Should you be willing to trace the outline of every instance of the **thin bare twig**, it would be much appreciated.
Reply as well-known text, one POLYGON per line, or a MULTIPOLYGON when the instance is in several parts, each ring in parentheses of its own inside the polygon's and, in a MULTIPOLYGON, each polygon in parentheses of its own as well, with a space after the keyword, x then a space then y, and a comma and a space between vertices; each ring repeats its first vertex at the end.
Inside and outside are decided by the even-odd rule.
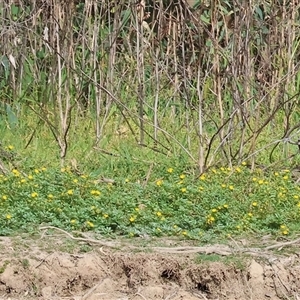
POLYGON ((108 247, 113 248, 118 247, 119 245, 118 243, 101 241, 102 240, 98 240, 87 238, 85 238, 75 237, 66 231, 62 229, 52 226, 44 226, 39 228, 41 230, 48 230, 50 229, 59 231, 65 234, 70 238, 73 240, 78 241, 95 244, 97 244, 108 247))

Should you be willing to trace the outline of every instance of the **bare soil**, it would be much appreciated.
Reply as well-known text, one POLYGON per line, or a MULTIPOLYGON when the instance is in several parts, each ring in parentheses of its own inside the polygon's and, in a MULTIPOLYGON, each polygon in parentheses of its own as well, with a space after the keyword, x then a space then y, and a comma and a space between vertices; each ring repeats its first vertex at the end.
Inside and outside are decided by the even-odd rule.
MULTIPOLYGON (((0 299, 43 299, 52 300, 56 299, 89 300, 147 300, 162 299, 166 300, 227 299, 273 299, 300 299, 300 266, 299 251, 297 245, 269 251, 256 251, 257 248, 249 248, 245 241, 230 241, 225 245, 218 245, 197 247, 195 243, 168 239, 153 240, 148 238, 143 238, 128 240, 119 240, 115 247, 98 245, 97 243, 71 238, 60 232, 51 232, 51 236, 44 234, 37 236, 0 237, 0 299), (248 249, 248 251, 238 251, 241 249, 248 249), (228 248, 233 251, 228 254, 228 248)), ((265 241, 263 239, 260 244, 264 246, 265 241)))

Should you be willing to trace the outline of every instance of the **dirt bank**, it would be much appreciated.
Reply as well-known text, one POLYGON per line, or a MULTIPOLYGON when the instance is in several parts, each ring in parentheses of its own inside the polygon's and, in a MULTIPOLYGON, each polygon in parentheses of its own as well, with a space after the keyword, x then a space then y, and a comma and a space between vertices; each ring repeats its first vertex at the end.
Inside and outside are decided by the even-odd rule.
MULTIPOLYGON (((183 249, 194 249, 189 246, 182 249, 181 253, 170 253, 156 249, 163 249, 167 246, 172 248, 177 242, 165 242, 164 248, 152 248, 151 241, 132 241, 124 243, 116 249, 75 240, 59 234, 55 236, 38 238, 34 237, 27 237, 1 238, 0 247, 0 299, 49 299, 98 300, 153 300, 162 299, 167 300, 226 299, 273 299, 300 299, 300 262, 297 252, 297 247, 292 251, 274 254, 269 252, 269 256, 263 255, 235 253, 230 254, 204 253, 194 253, 183 249)), ((217 245, 215 249, 222 249, 223 245, 217 245)))

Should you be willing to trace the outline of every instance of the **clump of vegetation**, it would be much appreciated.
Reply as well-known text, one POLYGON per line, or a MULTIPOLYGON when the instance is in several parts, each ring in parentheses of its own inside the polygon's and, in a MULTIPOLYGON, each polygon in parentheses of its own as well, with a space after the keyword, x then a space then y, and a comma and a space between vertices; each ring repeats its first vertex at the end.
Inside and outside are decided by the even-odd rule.
POLYGON ((21 0, 11 5, 3 0, 0 6, 3 54, 0 58, 0 141, 7 145, 0 148, 0 227, 0 234, 8 234, 17 230, 35 230, 41 224, 47 224, 70 230, 93 230, 103 234, 133 236, 148 234, 153 236, 172 235, 203 240, 248 232, 268 232, 285 236, 294 233, 298 228, 300 203, 298 185, 294 183, 287 168, 299 165, 298 149, 299 127, 299 34, 300 18, 294 7, 282 4, 245 2, 242 7, 231 1, 222 2, 212 5, 196 1, 139 1, 134 5, 128 1, 60 1, 45 3, 38 0, 35 6, 21 0), (115 181, 99 180, 99 176, 112 177, 115 181), (268 172, 260 171, 258 165, 265 165, 268 172))
POLYGON ((4 273, 4 272, 6 268, 9 263, 9 261, 7 260, 5 260, 0 268, 0 274, 4 273))
POLYGON ((135 178, 127 177, 115 178, 114 182, 99 181, 94 175, 79 175, 72 172, 70 168, 54 169, 36 168, 26 175, 14 168, 9 175, 0 175, 0 234, 8 234, 17 230, 36 230, 40 224, 47 224, 68 230, 95 231, 104 235, 123 235, 131 237, 146 234, 153 236, 180 236, 186 238, 205 240, 215 237, 222 237, 244 233, 271 233, 277 235, 289 235, 299 229, 300 207, 299 187, 292 179, 288 169, 266 174, 259 169, 251 172, 245 162, 233 168, 221 167, 211 169, 197 178, 188 172, 170 167, 156 168, 145 185, 135 178))

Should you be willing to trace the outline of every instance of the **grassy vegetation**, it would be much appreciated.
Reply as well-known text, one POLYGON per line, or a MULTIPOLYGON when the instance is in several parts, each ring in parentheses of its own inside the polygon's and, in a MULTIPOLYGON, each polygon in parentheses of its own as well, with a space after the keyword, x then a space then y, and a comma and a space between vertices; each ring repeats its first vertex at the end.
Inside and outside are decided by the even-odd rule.
POLYGON ((194 261, 199 264, 214 262, 221 262, 227 265, 233 266, 237 269, 243 271, 246 269, 247 263, 247 257, 245 256, 239 256, 235 254, 236 255, 223 256, 215 254, 208 254, 210 255, 203 254, 199 254, 195 257, 194 261))
POLYGON ((0 234, 10 234, 16 231, 35 231, 40 224, 47 224, 70 230, 93 230, 105 235, 137 236, 147 234, 154 236, 175 235, 186 238, 208 241, 214 238, 247 233, 270 233, 281 236, 294 235, 299 228, 299 188, 290 172, 298 166, 299 110, 299 14, 293 6, 269 3, 247 3, 242 8, 231 1, 208 5, 192 0, 189 6, 180 1, 158 3, 150 0, 141 5, 132 6, 128 1, 89 3, 82 1, 69 3, 56 2, 31 6, 25 0, 13 5, 0 4, 0 20, 5 48, 0 58, 0 138, 2 143, 0 154, 1 177, 0 182, 0 234))
POLYGON ((6 268, 9 263, 9 261, 7 260, 5 260, 0 268, 0 274, 4 273, 4 272, 6 268))
MULTIPOLYGON (((87 165, 84 172, 80 172, 80 165, 75 168, 71 165, 61 168, 51 166, 51 158, 54 159, 55 154, 48 158, 46 167, 33 159, 36 151, 32 153, 26 168, 14 168, 6 175, 0 175, 0 234, 5 235, 18 231, 36 231, 41 224, 53 225, 67 230, 92 231, 105 235, 114 236, 118 235, 133 237, 147 234, 151 236, 177 236, 204 241, 247 233, 263 234, 270 233, 279 236, 293 235, 299 230, 300 210, 300 187, 295 182, 289 169, 266 171, 257 168, 252 172, 246 161, 233 167, 217 166, 200 175, 189 165, 174 163, 174 158, 161 160, 160 156, 149 165, 144 161, 132 159, 132 152, 130 157, 107 156, 99 160, 98 168, 87 165), (110 176, 111 182, 105 178, 110 176)), ((7 144, 6 151, 14 153, 16 146, 7 144)))

